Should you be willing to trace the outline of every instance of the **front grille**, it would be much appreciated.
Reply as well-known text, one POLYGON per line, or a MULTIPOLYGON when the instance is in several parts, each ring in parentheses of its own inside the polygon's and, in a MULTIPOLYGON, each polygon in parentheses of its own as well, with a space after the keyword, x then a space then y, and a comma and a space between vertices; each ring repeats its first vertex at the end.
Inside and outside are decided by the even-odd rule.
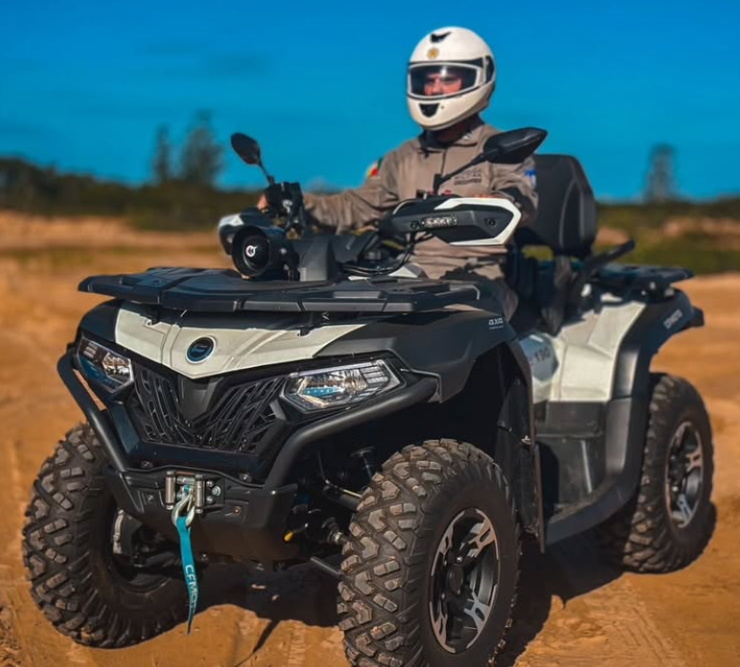
POLYGON ((278 396, 285 378, 280 376, 247 382, 233 386, 224 391, 204 412, 192 420, 186 419, 182 412, 175 379, 155 372, 138 364, 134 368, 135 383, 126 405, 140 438, 148 443, 157 444, 182 445, 206 449, 253 454, 257 453, 270 428, 278 418, 269 404, 278 396))

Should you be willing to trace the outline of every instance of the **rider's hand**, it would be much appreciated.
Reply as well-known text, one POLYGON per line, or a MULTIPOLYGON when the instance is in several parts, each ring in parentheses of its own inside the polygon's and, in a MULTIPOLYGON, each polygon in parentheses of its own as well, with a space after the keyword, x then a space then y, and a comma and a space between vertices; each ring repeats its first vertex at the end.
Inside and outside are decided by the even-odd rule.
POLYGON ((256 206, 259 210, 263 211, 269 208, 265 194, 263 193, 260 197, 256 205, 256 206))

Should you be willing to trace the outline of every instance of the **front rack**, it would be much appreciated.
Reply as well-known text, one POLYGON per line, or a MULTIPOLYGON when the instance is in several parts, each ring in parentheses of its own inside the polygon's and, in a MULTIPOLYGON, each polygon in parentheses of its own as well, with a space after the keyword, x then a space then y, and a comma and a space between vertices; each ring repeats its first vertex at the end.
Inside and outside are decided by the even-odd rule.
POLYGON ((246 280, 234 270, 182 268, 154 268, 142 273, 92 276, 81 281, 79 290, 173 310, 218 313, 251 311, 286 312, 407 313, 434 310, 456 304, 470 303, 479 299, 479 291, 475 286, 464 284, 455 285, 444 281, 409 278, 377 277, 330 282, 324 281, 302 282, 246 280))

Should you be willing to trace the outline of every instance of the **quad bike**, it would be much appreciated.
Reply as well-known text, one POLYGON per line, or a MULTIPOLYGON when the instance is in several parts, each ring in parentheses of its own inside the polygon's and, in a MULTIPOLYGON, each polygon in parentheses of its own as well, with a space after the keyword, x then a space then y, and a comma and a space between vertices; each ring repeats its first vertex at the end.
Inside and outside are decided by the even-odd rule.
MULTIPOLYGON (((375 231, 340 236, 315 233, 297 184, 269 182, 270 216, 253 208, 221 221, 221 241, 240 271, 156 267, 140 274, 89 277, 79 289, 112 298, 88 311, 57 370, 87 419, 68 433, 37 475, 22 542, 35 602, 59 631, 88 646, 119 647, 146 640, 175 626, 195 609, 198 573, 215 562, 245 561, 273 571, 308 561, 339 579, 338 614, 352 665, 484 665, 493 658, 504 637, 516 598, 521 541, 534 539, 541 548, 594 528, 607 558, 638 571, 665 572, 685 566, 699 555, 709 539, 713 462, 711 426, 700 394, 684 379, 651 372, 651 358, 673 334, 703 324, 703 315, 674 284, 691 276, 687 270, 613 264, 633 243, 595 255, 596 217, 592 192, 579 163, 570 156, 537 155, 540 210, 532 225, 517 231, 521 212, 507 200, 428 195, 402 203, 375 231), (415 244, 434 235, 453 245, 494 245, 506 252, 509 277, 524 295, 512 320, 506 322, 496 299, 472 281, 428 280, 409 263, 415 244), (532 246, 548 247, 555 259, 541 262, 524 254, 532 246)), ((493 136, 476 162, 520 163, 542 143, 545 132, 526 128, 493 136)), ((235 134, 231 143, 246 162, 263 167, 256 141, 235 134)))

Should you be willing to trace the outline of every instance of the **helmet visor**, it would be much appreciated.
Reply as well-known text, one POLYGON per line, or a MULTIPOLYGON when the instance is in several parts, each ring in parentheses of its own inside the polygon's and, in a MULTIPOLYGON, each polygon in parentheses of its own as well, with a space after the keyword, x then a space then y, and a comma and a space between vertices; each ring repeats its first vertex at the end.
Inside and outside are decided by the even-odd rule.
POLYGON ((408 72, 408 91, 411 96, 425 99, 450 97, 455 96, 478 87, 482 82, 482 72, 481 68, 471 65, 455 63, 425 63, 421 64, 410 64, 408 72))

